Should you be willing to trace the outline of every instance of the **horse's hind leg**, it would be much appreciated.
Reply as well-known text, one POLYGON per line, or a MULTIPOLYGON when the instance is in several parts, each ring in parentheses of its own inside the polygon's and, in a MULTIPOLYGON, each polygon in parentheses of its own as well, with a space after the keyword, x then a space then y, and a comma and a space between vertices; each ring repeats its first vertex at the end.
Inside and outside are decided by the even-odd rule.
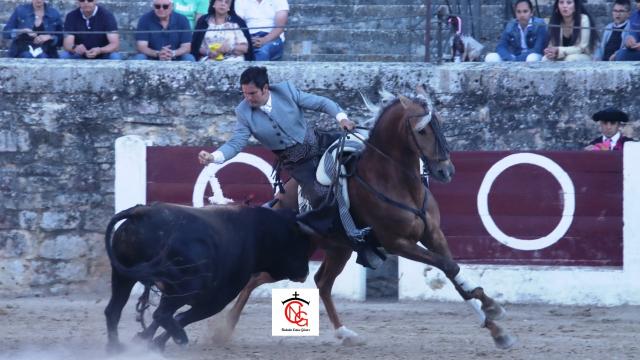
POLYGON ((271 283, 275 281, 268 273, 261 273, 253 274, 248 282, 237 297, 233 306, 225 316, 225 320, 220 326, 216 327, 214 335, 214 341, 218 343, 224 343, 229 340, 239 320, 241 313, 254 289, 266 283, 271 283))
POLYGON ((335 280, 344 268, 351 255, 352 250, 348 248, 335 247, 325 249, 325 257, 320 267, 314 277, 315 282, 319 290, 319 295, 323 302, 330 320, 335 330, 335 335, 338 339, 342 340, 342 344, 351 346, 364 344, 364 340, 355 332, 345 327, 342 323, 339 317, 331 295, 332 290, 335 280))

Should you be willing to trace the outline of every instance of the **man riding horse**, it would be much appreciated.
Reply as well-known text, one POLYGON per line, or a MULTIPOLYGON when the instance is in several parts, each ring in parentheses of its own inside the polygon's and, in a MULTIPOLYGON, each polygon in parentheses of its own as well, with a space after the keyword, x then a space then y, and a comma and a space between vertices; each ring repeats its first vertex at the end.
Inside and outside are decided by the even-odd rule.
MULTIPOLYGON (((303 114, 304 109, 319 111, 335 117, 342 129, 352 130, 355 126, 338 104, 328 98, 300 91, 289 81, 270 86, 266 67, 251 66, 241 74, 240 83, 244 99, 236 108, 237 123, 231 139, 212 153, 201 151, 198 159, 202 165, 212 163, 221 164, 237 155, 247 144, 251 135, 276 154, 278 161, 276 168, 278 180, 280 168, 284 168, 300 187, 304 198, 309 201, 312 208, 318 210, 324 206, 330 206, 324 202, 329 192, 329 187, 319 184, 316 179, 316 169, 323 153, 330 142, 320 137, 329 135, 318 135, 311 124, 306 121, 303 114)), ((358 254, 357 262, 364 266, 373 267, 372 263, 381 261, 370 244, 352 239, 351 245, 358 254)), ((325 216, 334 216, 338 211, 329 211, 325 216)), ((283 195, 279 193, 277 199, 283 195)))

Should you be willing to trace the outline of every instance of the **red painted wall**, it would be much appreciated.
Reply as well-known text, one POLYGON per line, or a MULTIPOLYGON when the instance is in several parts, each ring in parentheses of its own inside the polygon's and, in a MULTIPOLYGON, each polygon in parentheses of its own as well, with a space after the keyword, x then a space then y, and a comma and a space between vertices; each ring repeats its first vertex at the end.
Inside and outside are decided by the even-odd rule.
MULTIPOLYGON (((431 188, 441 208, 443 229, 455 258, 468 263, 538 265, 622 266, 622 154, 618 152, 572 152, 536 152, 553 160, 571 177, 575 190, 575 212, 571 225, 565 235, 554 244, 544 249, 530 251, 518 250, 504 245, 492 237, 483 226, 477 210, 477 194, 486 172, 498 161, 511 153, 507 152, 456 152, 451 156, 457 171, 453 181, 449 184, 432 183, 431 188)), ((505 170, 494 182, 488 197, 489 210, 498 228, 507 235, 526 240, 536 239, 546 235, 554 229, 560 220, 564 205, 560 184, 549 172, 537 166, 526 164, 519 164, 505 170)), ((158 201, 191 204, 193 187, 202 167, 197 161, 198 147, 149 147, 147 154, 147 198, 149 202, 158 201)), ((271 199, 272 189, 267 179, 257 169, 241 164, 232 164, 221 169, 218 175, 226 197, 255 204, 263 203, 271 199)), ((246 152, 258 155, 272 164, 274 156, 262 147, 251 147, 246 152)), ((208 189, 205 198, 212 195, 208 189)))

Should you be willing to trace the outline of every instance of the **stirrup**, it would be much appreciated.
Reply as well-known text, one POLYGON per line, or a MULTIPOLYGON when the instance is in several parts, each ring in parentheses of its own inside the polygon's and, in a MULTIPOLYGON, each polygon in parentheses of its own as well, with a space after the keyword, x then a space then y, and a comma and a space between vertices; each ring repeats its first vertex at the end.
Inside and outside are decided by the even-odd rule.
POLYGON ((376 248, 367 244, 357 251, 357 256, 356 263, 374 270, 384 263, 387 258, 385 254, 380 251, 376 248))

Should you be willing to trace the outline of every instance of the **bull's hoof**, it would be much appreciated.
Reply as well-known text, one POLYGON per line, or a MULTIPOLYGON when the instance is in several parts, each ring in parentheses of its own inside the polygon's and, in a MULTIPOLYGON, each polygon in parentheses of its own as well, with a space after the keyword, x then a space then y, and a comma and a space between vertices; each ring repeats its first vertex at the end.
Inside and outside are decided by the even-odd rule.
POLYGON ((186 335, 180 334, 179 336, 173 337, 174 343, 181 346, 185 346, 187 345, 189 341, 186 335))
POLYGON ((504 334, 494 338, 494 342, 497 348, 502 349, 508 349, 512 347, 513 345, 517 343, 517 338, 508 334, 504 334))
POLYGON ((119 342, 109 342, 106 346, 106 351, 108 354, 115 355, 122 353, 125 349, 124 345, 123 345, 119 342))
POLYGON ((481 308, 485 315, 487 320, 492 321, 500 320, 500 319, 504 318, 506 314, 506 310, 501 305, 494 301, 492 301, 490 305, 486 306, 482 306, 481 308))
POLYGON ((163 336, 157 336, 153 341, 149 343, 149 348, 155 351, 160 352, 164 352, 167 339, 162 337, 163 336))
POLYGON ((134 342, 138 343, 142 343, 147 342, 152 339, 150 335, 144 332, 137 332, 132 339, 134 342))

